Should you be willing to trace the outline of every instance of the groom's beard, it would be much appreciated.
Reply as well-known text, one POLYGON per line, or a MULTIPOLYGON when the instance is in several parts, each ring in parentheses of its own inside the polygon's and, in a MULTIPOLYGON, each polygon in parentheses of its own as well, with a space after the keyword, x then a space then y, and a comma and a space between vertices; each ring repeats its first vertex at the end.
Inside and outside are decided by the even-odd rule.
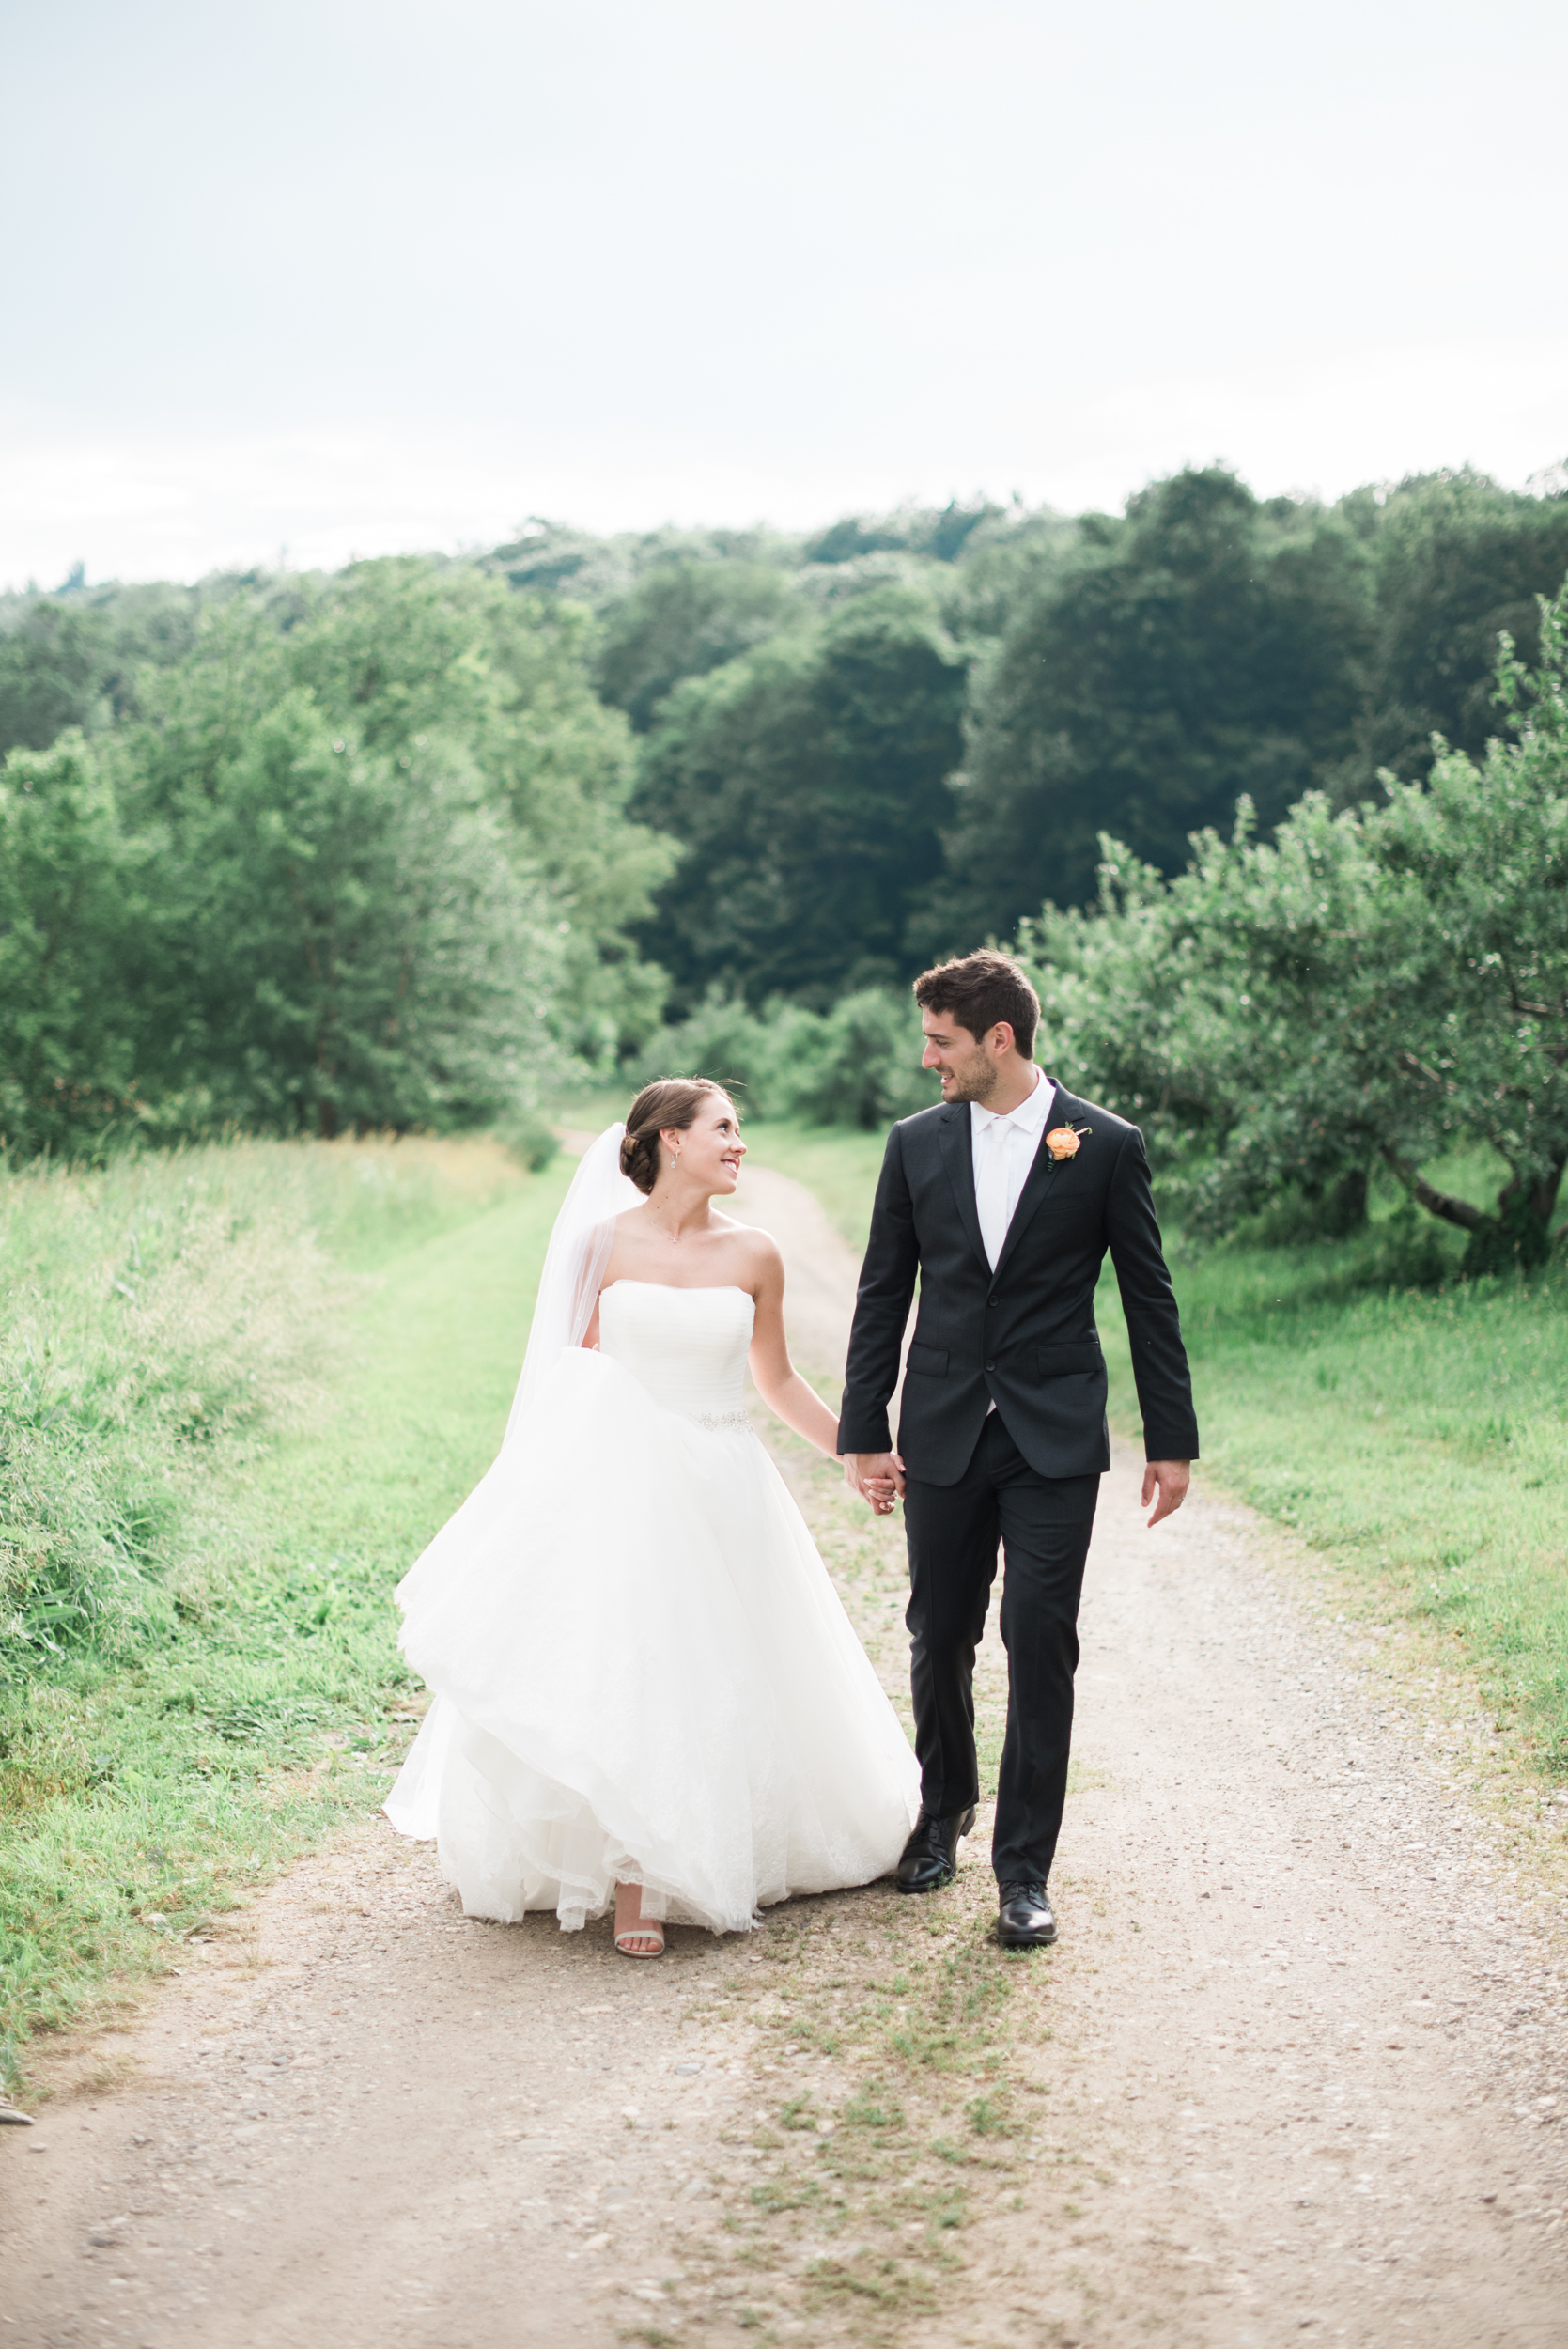
POLYGON ((945 1072, 938 1072, 943 1077, 942 1095, 944 1102, 949 1105, 972 1102, 984 1106, 998 1088, 1001 1071, 986 1055, 977 1053, 973 1062, 966 1062, 945 1072))

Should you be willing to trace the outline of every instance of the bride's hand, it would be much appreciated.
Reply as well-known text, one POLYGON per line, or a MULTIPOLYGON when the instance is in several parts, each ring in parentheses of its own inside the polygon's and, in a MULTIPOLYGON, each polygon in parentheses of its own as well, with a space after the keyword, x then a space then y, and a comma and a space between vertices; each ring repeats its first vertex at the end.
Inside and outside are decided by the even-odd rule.
POLYGON ((869 1481, 859 1483, 847 1476, 846 1481, 859 1497, 864 1500, 874 1514, 879 1517, 891 1514, 894 1506, 896 1496, 895 1489, 891 1483, 879 1484, 869 1481))
POLYGON ((847 1486, 866 1501, 876 1515, 889 1515, 902 1491, 902 1462, 894 1453, 879 1455, 845 1454, 845 1475, 847 1486))

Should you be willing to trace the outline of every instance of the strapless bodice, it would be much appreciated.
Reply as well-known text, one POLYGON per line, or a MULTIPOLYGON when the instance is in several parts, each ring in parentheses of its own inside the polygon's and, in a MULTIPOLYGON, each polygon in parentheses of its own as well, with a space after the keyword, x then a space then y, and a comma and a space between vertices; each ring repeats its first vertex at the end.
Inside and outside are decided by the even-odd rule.
POLYGON ((622 1279, 601 1293, 599 1308, 600 1352, 631 1372, 661 1408, 680 1413, 710 1426, 745 1426, 743 1380, 754 1319, 753 1299, 734 1286, 688 1289, 622 1279))

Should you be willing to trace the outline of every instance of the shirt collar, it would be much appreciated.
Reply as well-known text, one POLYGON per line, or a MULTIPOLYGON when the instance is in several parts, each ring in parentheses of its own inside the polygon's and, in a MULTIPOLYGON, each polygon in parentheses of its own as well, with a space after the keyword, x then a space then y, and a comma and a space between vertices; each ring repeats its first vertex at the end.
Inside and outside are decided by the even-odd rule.
POLYGON ((1036 1071, 1036 1084, 1028 1097, 1009 1113, 993 1112, 977 1102, 970 1101, 972 1129, 982 1133, 994 1125, 1004 1124, 1011 1129, 1033 1135, 1038 1133, 1043 1126, 1055 1093, 1054 1082, 1042 1071, 1036 1071))

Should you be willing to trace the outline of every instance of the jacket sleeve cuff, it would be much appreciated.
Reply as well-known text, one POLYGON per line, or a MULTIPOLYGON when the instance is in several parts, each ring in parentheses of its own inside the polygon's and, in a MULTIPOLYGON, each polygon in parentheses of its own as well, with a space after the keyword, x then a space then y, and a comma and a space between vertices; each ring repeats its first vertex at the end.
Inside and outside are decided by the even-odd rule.
POLYGON ((1145 1458, 1149 1461, 1184 1459, 1194 1462, 1200 1456, 1197 1427, 1151 1431, 1145 1424, 1144 1433, 1145 1458))
POLYGON ((893 1447, 887 1414, 883 1412, 878 1417, 856 1418, 846 1416, 839 1421, 837 1439, 838 1455, 890 1452, 893 1447))

